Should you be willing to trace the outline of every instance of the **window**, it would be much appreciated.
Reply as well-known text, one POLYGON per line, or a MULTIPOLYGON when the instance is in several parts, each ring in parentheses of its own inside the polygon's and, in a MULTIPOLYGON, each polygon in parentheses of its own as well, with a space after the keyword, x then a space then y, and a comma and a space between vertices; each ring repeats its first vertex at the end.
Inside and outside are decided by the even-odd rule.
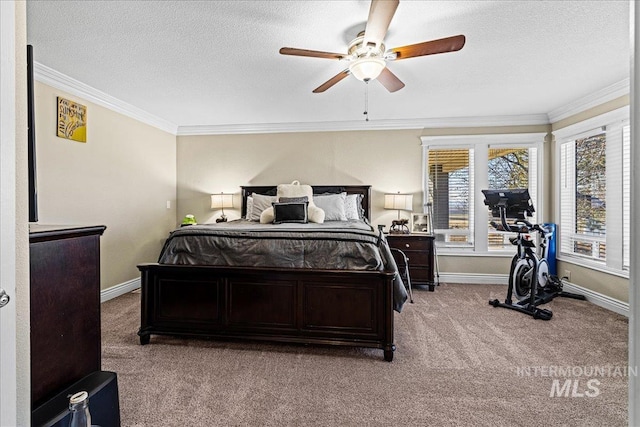
MULTIPOLYGON (((488 174, 488 189, 513 189, 528 188, 535 208, 536 207, 537 185, 537 148, 517 148, 505 147, 495 148, 489 147, 488 174)), ((513 237, 513 233, 497 231, 488 223, 488 250, 504 250, 512 247, 508 237, 513 237)), ((538 215, 529 219, 532 223, 536 223, 538 215)), ((498 217, 489 219, 500 222, 498 217)))
POLYGON ((508 238, 511 234, 497 231, 490 224, 490 212, 484 204, 483 189, 528 188, 535 204, 537 199, 538 179, 538 157, 545 133, 535 134, 515 134, 423 137, 425 173, 424 180, 424 200, 433 213, 434 230, 437 246, 447 251, 480 252, 513 250, 508 238))
POLYGON ((554 132, 559 152, 559 204, 559 256, 572 258, 574 262, 620 271, 628 268, 629 260, 630 210, 630 129, 628 123, 628 108, 622 108, 554 132))
POLYGON ((563 252, 600 260, 606 260, 606 133, 598 131, 591 135, 583 138, 579 138, 562 144, 561 153, 561 211, 560 215, 562 250, 563 252))
POLYGON ((473 243, 473 204, 474 190, 473 179, 474 175, 473 170, 473 149, 436 149, 429 152, 428 161, 428 184, 431 197, 428 201, 432 204, 434 228, 439 242, 450 247, 471 247, 473 243))

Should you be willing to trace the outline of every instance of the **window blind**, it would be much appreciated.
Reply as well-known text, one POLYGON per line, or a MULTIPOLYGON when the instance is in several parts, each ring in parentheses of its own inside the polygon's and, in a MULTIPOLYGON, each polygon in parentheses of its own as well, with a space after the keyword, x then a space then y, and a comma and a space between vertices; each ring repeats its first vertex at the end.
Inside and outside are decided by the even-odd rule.
POLYGON ((450 247, 472 247, 473 243, 474 169, 473 149, 435 149, 428 151, 428 179, 429 201, 433 207, 433 220, 436 238, 440 245, 450 247))
POLYGON ((631 205, 631 171, 630 167, 631 151, 631 143, 630 126, 627 125, 622 127, 622 146, 623 182, 622 184, 623 188, 622 202, 623 210, 623 225, 622 229, 623 241, 623 269, 629 269, 630 263, 630 253, 631 213, 630 209, 631 205))

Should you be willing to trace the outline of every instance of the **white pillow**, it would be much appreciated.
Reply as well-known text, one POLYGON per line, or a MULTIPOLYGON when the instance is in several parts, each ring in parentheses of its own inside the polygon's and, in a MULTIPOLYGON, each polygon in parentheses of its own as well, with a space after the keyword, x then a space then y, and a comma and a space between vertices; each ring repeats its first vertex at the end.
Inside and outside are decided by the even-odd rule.
POLYGON ((252 196, 252 208, 250 217, 248 211, 247 215, 247 219, 251 221, 260 221, 260 217, 263 211, 267 209, 272 207, 272 203, 276 202, 276 196, 268 196, 254 193, 252 196))
POLYGON ((315 195, 314 198, 315 205, 325 211, 325 221, 347 221, 347 217, 345 211, 345 205, 346 193, 341 193, 337 194, 315 195))
POLYGON ((363 220, 364 218, 363 214, 362 201, 363 196, 359 194, 347 194, 345 200, 345 214, 348 220, 363 220))

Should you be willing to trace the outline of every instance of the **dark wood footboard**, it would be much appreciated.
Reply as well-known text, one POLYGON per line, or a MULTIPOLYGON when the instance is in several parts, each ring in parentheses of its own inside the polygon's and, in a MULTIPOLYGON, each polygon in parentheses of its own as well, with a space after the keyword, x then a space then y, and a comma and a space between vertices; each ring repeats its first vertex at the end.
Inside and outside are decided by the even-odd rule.
POLYGON ((324 344, 379 348, 383 350, 385 360, 392 361, 395 348, 393 341, 393 272, 261 268, 194 266, 144 264, 138 266, 142 274, 141 325, 139 333, 141 345, 149 343, 151 334, 260 340, 312 344, 324 344))

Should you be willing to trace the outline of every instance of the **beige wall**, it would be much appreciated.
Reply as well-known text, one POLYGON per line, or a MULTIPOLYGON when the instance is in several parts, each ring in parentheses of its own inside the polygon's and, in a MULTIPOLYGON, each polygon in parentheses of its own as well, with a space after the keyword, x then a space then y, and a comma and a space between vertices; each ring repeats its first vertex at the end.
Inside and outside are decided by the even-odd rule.
POLYGON ((38 82, 35 89, 39 219, 39 224, 106 225, 106 230, 101 240, 101 287, 105 289, 140 277, 136 265, 142 262, 155 262, 168 232, 175 227, 176 157, 175 136, 130 118, 38 82), (56 137, 56 96, 61 96, 87 106, 87 143, 81 143, 56 137), (167 201, 171 202, 171 208, 167 210, 167 201))
POLYGON ((225 210, 231 220, 240 216, 239 187, 243 185, 271 185, 299 180, 302 184, 372 184, 372 223, 377 224, 390 224, 397 216, 397 211, 387 211, 383 209, 384 193, 397 191, 413 194, 414 211, 422 211, 422 151, 419 130, 402 130, 398 131, 370 131, 326 132, 209 136, 183 136, 178 138, 178 191, 178 219, 191 212, 200 223, 213 222, 220 212, 210 210, 210 193, 221 191, 238 194, 234 201, 236 210, 225 210))

